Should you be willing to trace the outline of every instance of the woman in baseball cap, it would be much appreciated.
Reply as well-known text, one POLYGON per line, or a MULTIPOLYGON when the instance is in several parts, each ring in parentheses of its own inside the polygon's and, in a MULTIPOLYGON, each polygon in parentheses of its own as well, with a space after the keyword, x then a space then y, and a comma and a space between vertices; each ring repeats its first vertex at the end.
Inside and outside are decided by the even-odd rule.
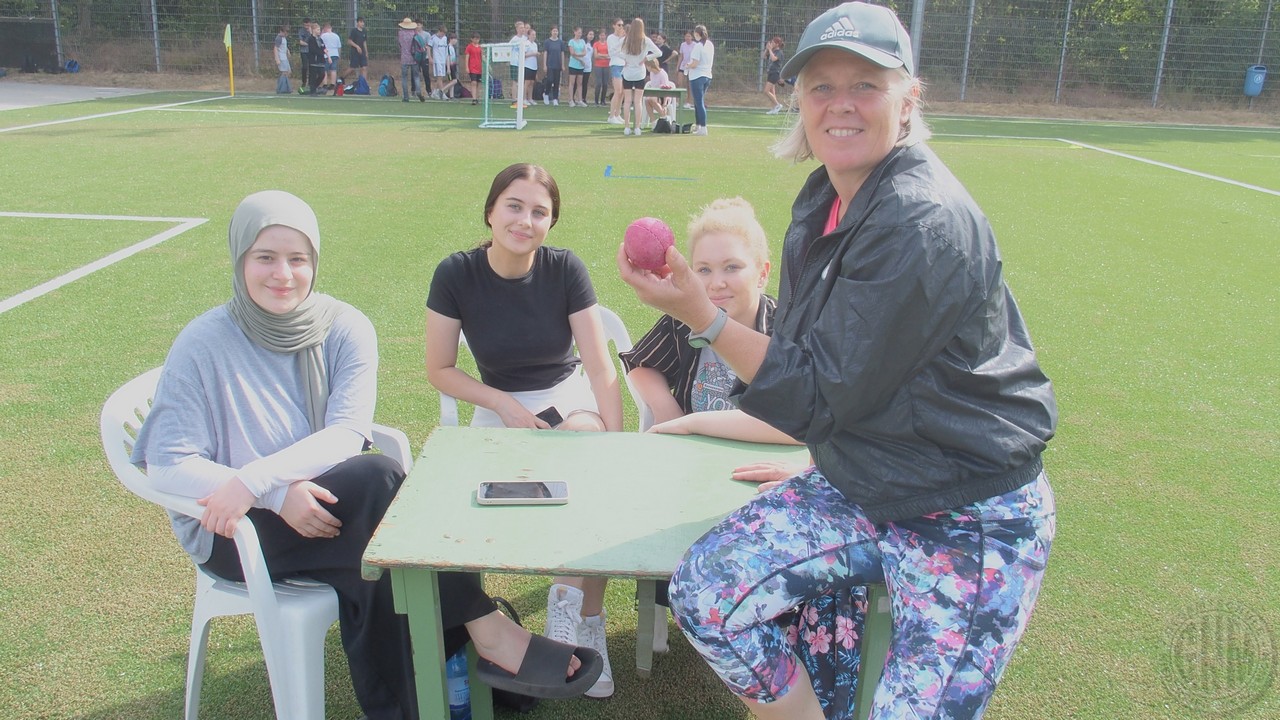
POLYGON ((982 715, 1033 611, 1055 530, 1055 504, 1040 457, 1055 430, 1057 412, 1052 386, 1038 364, 1023 318, 1005 282, 993 232, 981 209, 928 146, 910 39, 894 13, 885 7, 850 1, 810 22, 781 75, 796 77, 797 124, 773 149, 782 158, 819 161, 794 202, 782 254, 780 298, 772 337, 722 316, 677 250, 668 250, 666 274, 634 268, 620 250, 619 271, 643 301, 682 321, 748 384, 739 398, 741 409, 810 446, 815 466, 759 495, 692 545, 670 585, 671 609, 689 640, 757 718, 823 719, 823 703, 774 618, 816 598, 884 581, 893 599, 893 644, 869 714, 874 718, 975 718, 982 715))

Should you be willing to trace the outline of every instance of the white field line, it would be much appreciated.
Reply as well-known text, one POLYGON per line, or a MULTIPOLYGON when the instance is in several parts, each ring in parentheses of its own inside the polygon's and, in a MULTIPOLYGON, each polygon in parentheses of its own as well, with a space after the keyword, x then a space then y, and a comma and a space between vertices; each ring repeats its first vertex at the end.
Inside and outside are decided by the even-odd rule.
MULTIPOLYGON (((241 108, 162 108, 169 113, 189 113, 243 115, 276 115, 300 117, 339 118, 373 118, 395 120, 467 120, 456 115, 405 115, 397 113, 357 113, 353 111, 331 110, 265 110, 241 108)), ((571 118, 531 118, 525 114, 525 122, 547 124, 574 124, 578 126, 605 126, 602 121, 593 117, 571 118)), ((985 138, 989 140, 1035 140, 1051 143, 1057 139, 1045 136, 987 135, 967 135, 963 133, 933 133, 933 137, 954 137, 985 138)), ((770 124, 763 126, 748 124, 716 123, 716 128, 741 129, 758 129, 781 132, 781 128, 770 124)))
POLYGON ((155 110, 160 110, 216 100, 226 99, 230 96, 220 96, 222 97, 207 98, 181 102, 136 108, 72 118, 63 119, 13 127, 0 128, 0 133, 45 127, 102 118, 155 110))
MULTIPOLYGON (((302 110, 231 109, 227 108, 207 109, 203 108, 187 109, 176 109, 167 107, 162 109, 168 112, 185 113, 271 115, 286 116, 331 117, 371 119, 386 119, 401 120, 405 119, 426 120, 457 121, 474 120, 479 123, 479 118, 471 118, 448 115, 433 115, 394 113, 367 113, 340 111, 302 110)), ((591 119, 532 118, 525 116, 526 122, 557 124, 584 124, 605 125, 602 121, 591 119)), ((503 119, 514 120, 513 116, 503 119)))
POLYGON ((1123 158, 1190 175, 1276 196, 1280 196, 1280 191, 1270 189, 1177 166, 1137 156, 1091 145, 1063 138, 1057 138, 1060 142, 1123 158))
POLYGON ((989 117, 979 116, 957 115, 945 113, 929 113, 928 118, 942 118, 950 122, 995 123, 1031 125, 1062 125, 1086 127, 1125 128, 1141 128, 1145 130, 1153 130, 1223 132, 1261 134, 1279 134, 1280 129, 1273 127, 1165 123, 1161 124, 1132 121, 1094 121, 1064 118, 1036 118, 1005 116, 995 116, 989 117))
POLYGON ((179 223, 175 227, 74 270, 0 302, 0 315, 96 271, 104 268, 207 222, 207 218, 182 218, 63 214, 14 212, 0 212, 1 217, 90 220, 117 220, 141 222, 158 222, 179 223))

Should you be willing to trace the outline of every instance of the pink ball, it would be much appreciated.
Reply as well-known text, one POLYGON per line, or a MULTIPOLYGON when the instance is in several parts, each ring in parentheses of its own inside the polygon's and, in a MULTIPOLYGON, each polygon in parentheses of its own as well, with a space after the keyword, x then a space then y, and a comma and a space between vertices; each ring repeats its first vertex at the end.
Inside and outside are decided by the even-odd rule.
POLYGON ((643 217, 631 223, 626 230, 624 240, 624 249, 631 262, 638 267, 649 270, 656 270, 666 265, 665 255, 667 249, 674 244, 674 236, 672 231, 662 220, 651 217, 643 217))

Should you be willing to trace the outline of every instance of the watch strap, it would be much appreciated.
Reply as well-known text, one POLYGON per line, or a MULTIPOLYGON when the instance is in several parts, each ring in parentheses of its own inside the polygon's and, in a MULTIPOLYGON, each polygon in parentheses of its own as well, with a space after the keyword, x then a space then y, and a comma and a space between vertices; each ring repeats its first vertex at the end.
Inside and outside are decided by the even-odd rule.
POLYGON ((691 332, 689 339, 689 344, 694 347, 699 348, 706 347, 714 343, 727 323, 728 318, 726 312, 723 308, 717 307, 717 313, 710 326, 701 332, 691 332))

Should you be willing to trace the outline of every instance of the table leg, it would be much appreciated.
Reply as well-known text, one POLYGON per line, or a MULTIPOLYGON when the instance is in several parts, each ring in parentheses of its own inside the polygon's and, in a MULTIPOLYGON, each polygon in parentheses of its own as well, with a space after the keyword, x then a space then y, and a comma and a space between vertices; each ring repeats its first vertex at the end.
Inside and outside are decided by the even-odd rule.
POLYGON ((651 673, 653 658, 654 627, 656 614, 655 601, 656 581, 651 579, 637 579, 637 615, 636 659, 637 673, 640 677, 648 677, 651 673))
POLYGON ((867 607, 861 651, 861 658, 855 694, 855 720, 865 720, 869 718, 875 692, 882 674, 892 635, 892 621, 889 598, 886 586, 882 584, 867 585, 867 607))
POLYGON ((475 649, 474 643, 468 643, 467 650, 469 674, 470 703, 471 707, 471 720, 493 720, 493 700, 491 688, 478 679, 475 673, 479 657, 475 649))
POLYGON ((407 616, 413 648, 413 661, 420 720, 450 720, 442 623, 440 612, 438 576, 436 572, 423 569, 392 569, 393 593, 396 611, 407 616))

